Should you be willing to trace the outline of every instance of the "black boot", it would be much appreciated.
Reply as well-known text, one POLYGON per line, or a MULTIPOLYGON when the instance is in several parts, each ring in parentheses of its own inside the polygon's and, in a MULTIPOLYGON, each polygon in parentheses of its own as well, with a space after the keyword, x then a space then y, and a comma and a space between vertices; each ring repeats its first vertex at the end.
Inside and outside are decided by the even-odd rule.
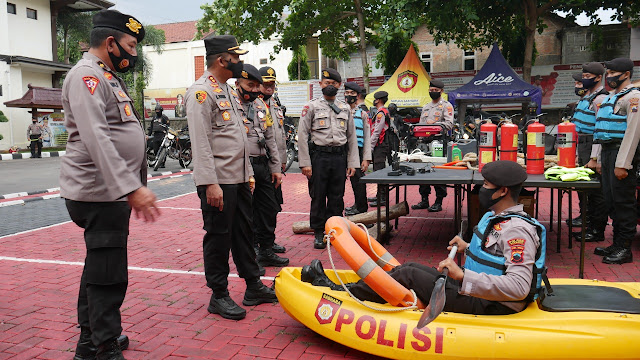
POLYGON ((121 350, 118 343, 117 337, 116 337, 103 343, 98 346, 96 356, 96 360, 125 360, 121 350))
POLYGON ((581 227, 582 225, 582 216, 580 215, 572 219, 568 219, 566 220, 566 224, 569 225, 571 221, 573 227, 581 227))
MULTIPOLYGON (((90 329, 86 327, 81 327, 80 336, 77 345, 75 355, 73 360, 93 360, 96 358, 97 348, 91 340, 91 335, 92 333, 90 329)), ((125 335, 121 335, 117 337, 117 341, 118 345, 122 351, 126 350, 129 345, 129 338, 125 335)))
POLYGON ((428 198, 423 198, 419 203, 411 206, 411 208, 415 210, 422 209, 428 209, 429 207, 429 203, 428 198))
POLYGON ((275 254, 275 252, 271 249, 261 249, 256 259, 258 263, 264 267, 274 266, 281 267, 289 265, 289 259, 281 257, 275 254))
MULTIPOLYGON (((604 239, 604 231, 597 231, 591 228, 587 228, 585 231, 585 242, 596 242, 603 241, 604 239)), ((581 240, 581 231, 579 232, 574 232, 572 233, 577 242, 581 240)))
POLYGON ((279 301, 276 296, 274 290, 266 286, 260 280, 256 280, 258 281, 247 284, 247 289, 245 293, 243 301, 243 305, 248 306, 253 306, 258 305, 264 303, 275 303, 279 301))
POLYGON ((243 319, 246 315, 246 310, 238 306, 228 295, 220 298, 216 298, 215 295, 211 295, 210 303, 207 309, 209 313, 218 314, 224 318, 229 319, 235 320, 239 320, 243 319))
POLYGON ((608 264, 620 264, 629 263, 633 261, 631 249, 627 247, 620 247, 603 258, 602 262, 608 264))
POLYGON ((376 201, 377 199, 377 197, 368 197, 367 200, 369 202, 376 201))
POLYGON ((329 287, 331 290, 338 291, 344 291, 342 285, 333 282, 329 278, 325 273, 322 265, 320 261, 315 258, 310 264, 303 267, 301 275, 301 281, 310 283, 315 286, 329 287))
POLYGON ((314 232, 314 248, 317 249, 324 249, 326 248, 326 244, 323 239, 324 237, 324 232, 321 230, 316 229, 314 232))
POLYGON ((438 212, 442 211, 442 204, 443 198, 437 197, 433 205, 430 207, 428 209, 429 212, 438 212))
POLYGON ((377 199, 376 200, 369 203, 370 208, 371 207, 386 206, 386 202, 385 200, 381 200, 380 204, 378 204, 377 199))
POLYGON ((607 256, 611 254, 617 250, 618 248, 618 246, 614 244, 611 245, 607 247, 596 247, 595 251, 594 249, 594 254, 600 256, 607 256))
POLYGON ((286 248, 283 246, 279 245, 274 242, 273 246, 272 247, 273 252, 278 253, 284 253, 286 252, 286 248))

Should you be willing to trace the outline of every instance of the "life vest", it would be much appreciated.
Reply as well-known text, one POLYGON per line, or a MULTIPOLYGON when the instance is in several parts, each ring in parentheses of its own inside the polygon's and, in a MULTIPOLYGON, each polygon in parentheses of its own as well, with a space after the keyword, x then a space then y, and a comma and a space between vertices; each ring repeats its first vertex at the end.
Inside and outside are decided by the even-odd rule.
POLYGON ((385 120, 385 125, 379 135, 376 145, 378 145, 382 144, 385 139, 386 131, 389 127, 390 121, 390 116, 388 111, 386 107, 381 107, 373 117, 372 115, 371 124, 372 122, 371 130, 372 134, 373 134, 376 121, 377 121, 377 117, 380 113, 384 114, 385 120))
POLYGON ((356 132, 357 139, 358 143, 358 147, 363 147, 364 145, 364 124, 362 114, 363 110, 357 107, 354 116, 354 121, 356 132))
POLYGON ((543 277, 547 284, 545 263, 546 253, 546 228, 535 219, 528 216, 514 213, 510 213, 503 215, 495 215, 491 212, 487 212, 474 229, 474 233, 470 244, 466 251, 465 269, 471 270, 475 272, 498 276, 506 274, 505 257, 494 255, 486 251, 484 244, 492 228, 498 223, 516 217, 520 218, 535 226, 540 240, 540 245, 537 249, 533 270, 533 277, 529 294, 526 299, 528 301, 534 301, 542 291, 542 285, 543 277))
POLYGON ((594 140, 599 143, 604 143, 612 141, 622 141, 627 127, 627 115, 619 115, 614 113, 615 105, 620 98, 633 90, 638 88, 633 87, 615 94, 611 94, 602 102, 598 111, 595 125, 594 140))
POLYGON ((609 94, 604 90, 595 93, 588 96, 583 97, 578 103, 575 109, 573 116, 571 120, 576 126, 576 132, 584 134, 593 134, 595 129, 596 117, 596 112, 590 109, 590 108, 594 99, 598 96, 602 94, 609 94))

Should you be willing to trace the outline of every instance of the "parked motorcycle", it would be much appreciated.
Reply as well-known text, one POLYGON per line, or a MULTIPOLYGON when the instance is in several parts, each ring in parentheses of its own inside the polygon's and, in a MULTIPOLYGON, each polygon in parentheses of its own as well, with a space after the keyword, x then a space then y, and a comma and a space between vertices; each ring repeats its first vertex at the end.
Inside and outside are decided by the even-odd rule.
POLYGON ((286 133, 286 137, 287 159, 285 169, 285 173, 290 167, 294 161, 298 161, 298 146, 297 141, 298 137, 297 135, 297 131, 294 125, 288 122, 285 122, 284 126, 286 133))
POLYGON ((187 126, 178 132, 170 127, 163 125, 167 130, 157 153, 155 155, 152 149, 151 142, 148 143, 147 150, 147 164, 155 171, 165 162, 167 157, 174 159, 179 161, 181 167, 185 168, 189 166, 192 160, 192 152, 190 139, 187 126))

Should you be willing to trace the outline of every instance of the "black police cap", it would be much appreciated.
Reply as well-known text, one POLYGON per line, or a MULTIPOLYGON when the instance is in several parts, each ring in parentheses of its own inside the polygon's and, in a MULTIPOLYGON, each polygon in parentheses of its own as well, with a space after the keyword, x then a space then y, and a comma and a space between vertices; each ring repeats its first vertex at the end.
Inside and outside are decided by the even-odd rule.
POLYGON ((341 75, 339 74, 337 70, 329 68, 325 69, 323 69, 321 73, 322 75, 322 79, 331 79, 341 83, 342 81, 341 75))
POLYGON ((236 39, 233 35, 208 35, 204 40, 205 47, 207 56, 225 53, 234 53, 240 55, 246 54, 249 51, 247 50, 240 49, 239 45, 236 39))
POLYGON ((605 61, 605 65, 607 69, 620 72, 631 71, 633 70, 634 65, 632 60, 628 58, 617 58, 610 61, 605 61))
POLYGON ((241 78, 245 79, 258 81, 261 85, 263 82, 262 77, 260 73, 256 67, 252 65, 248 64, 244 64, 243 66, 243 70, 241 74, 241 78))
POLYGON ((443 89, 445 85, 444 84, 441 80, 435 79, 431 79, 430 84, 431 87, 435 87, 438 88, 443 89))
POLYGON ((355 91, 355 92, 360 94, 361 93, 365 90, 355 82, 346 82, 344 86, 345 86, 345 89, 349 89, 355 91))
POLYGON ((260 74, 263 82, 271 82, 276 81, 276 73, 275 71, 272 67, 266 66, 259 69, 260 74))
POLYGON ((93 28, 108 28, 116 30, 132 36, 136 38, 137 42, 141 42, 144 38, 145 34, 145 30, 141 23, 137 19, 130 15, 124 14, 115 10, 102 10, 93 15, 93 28))
POLYGON ((385 91, 376 91, 378 92, 374 93, 374 99, 379 99, 386 98, 388 97, 388 93, 385 91))
POLYGON ((527 173, 517 162, 506 160, 499 160, 497 161, 491 162, 484 165, 481 173, 485 180, 494 185, 501 187, 509 187, 522 184, 527 178, 527 173))
POLYGON ((582 68, 582 72, 585 73, 590 73, 596 75, 602 75, 605 73, 605 69, 603 65, 601 63, 597 62, 589 62, 591 63, 584 64, 582 68))
POLYGON ((577 81, 581 82, 582 80, 582 73, 574 73, 573 72, 572 77, 575 81, 577 81))

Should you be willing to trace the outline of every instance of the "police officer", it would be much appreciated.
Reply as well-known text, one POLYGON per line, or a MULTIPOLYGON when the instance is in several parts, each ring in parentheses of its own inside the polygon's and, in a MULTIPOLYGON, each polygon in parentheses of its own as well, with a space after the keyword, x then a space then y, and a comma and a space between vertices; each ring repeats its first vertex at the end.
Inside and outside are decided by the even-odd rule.
POLYGON ((234 36, 228 35, 210 36, 204 38, 207 69, 201 77, 187 90, 185 99, 192 145, 194 170, 193 177, 201 203, 205 234, 203 239, 204 267, 207 286, 213 290, 207 311, 229 319, 239 320, 246 316, 246 311, 235 303, 229 296, 228 287, 229 265, 229 251, 231 251, 240 277, 248 284, 243 301, 245 306, 277 301, 274 291, 265 286, 261 281, 253 247, 253 240, 251 187, 253 183, 253 172, 249 158, 251 149, 247 138, 248 124, 238 94, 227 85, 227 79, 242 77, 243 63, 239 56, 248 52, 240 48, 234 36))
MULTIPOLYGON (((457 236, 449 242, 449 250, 456 243, 459 253, 466 253, 464 268, 459 267, 452 259, 447 258, 439 263, 437 269, 417 263, 407 263, 390 270, 390 276, 407 288, 413 289, 421 302, 426 306, 429 302, 435 281, 444 268, 448 268, 450 281, 445 285, 446 299, 444 311, 482 315, 510 314, 522 311, 541 290, 545 259, 544 252, 538 254, 538 250, 546 248, 546 229, 536 220, 529 217, 517 201, 522 185, 527 177, 526 171, 517 163, 510 161, 495 161, 484 166, 482 172, 484 183, 479 193, 480 207, 490 209, 481 219, 470 243, 457 236)), ((302 280, 317 286, 327 286, 335 290, 342 290, 342 286, 334 283, 326 276, 319 261, 313 260, 311 266, 303 267, 301 276, 302 280)), ((351 293, 360 299, 383 303, 383 298, 362 281, 346 285, 351 293)))
POLYGON ((153 136, 152 141, 151 139, 153 152, 157 157, 158 151, 163 139, 166 132, 166 129, 169 125, 169 120, 167 116, 163 114, 163 108, 160 104, 156 104, 155 110, 153 118, 148 128, 148 136, 153 136))
POLYGON ((360 167, 356 169, 355 175, 350 178, 352 189, 354 194, 355 204, 345 209, 345 215, 350 216, 365 212, 368 210, 367 196, 366 191, 366 184, 359 181, 361 177, 363 177, 367 170, 372 157, 370 139, 370 122, 364 101, 364 89, 354 82, 345 82, 345 101, 350 106, 357 139, 360 163, 360 167), (361 108, 364 104, 365 109, 361 108))
POLYGON ((607 85, 613 90, 601 104, 596 116, 594 135, 594 142, 601 144, 599 159, 601 167, 602 190, 604 194, 604 202, 610 206, 609 215, 612 219, 613 229, 613 242, 611 246, 595 248, 595 254, 603 257, 603 262, 609 264, 620 264, 632 262, 631 244, 636 234, 637 219, 636 202, 635 198, 637 181, 638 158, 638 143, 640 139, 640 114, 639 110, 640 90, 630 83, 633 73, 633 60, 626 58, 618 58, 605 62, 607 85))
MULTIPOLYGON (((384 106, 388 99, 388 93, 385 91, 379 91, 374 94, 374 100, 373 104, 375 108, 376 113, 371 115, 372 122, 371 127, 371 147, 373 150, 373 170, 375 171, 383 169, 386 165, 386 160, 389 155, 390 149, 386 134, 390 125, 390 117, 388 109, 384 106)), ((370 206, 374 207, 378 207, 377 199, 370 203, 370 206)), ((384 199, 382 199, 381 204, 382 206, 386 205, 384 199)), ((378 187, 378 191, 380 191, 380 187, 378 187)))
MULTIPOLYGON (((595 169, 599 145, 595 145, 596 149, 593 149, 593 133, 595 128, 596 114, 600 105, 608 95, 601 84, 601 81, 605 71, 604 67, 599 62, 592 62, 583 65, 581 74, 576 82, 575 93, 582 98, 576 106, 571 121, 575 124, 578 135, 577 151, 578 155, 578 162, 580 166, 589 166, 595 169)), ((600 188, 586 193, 587 225, 585 241, 604 241, 604 232, 607 222, 607 213, 601 210, 605 208, 603 192, 600 188)), ((580 216, 571 220, 574 226, 579 227, 583 225, 580 216)), ((582 232, 576 232, 575 237, 580 238, 582 232)), ((579 201, 583 201, 581 196, 579 201)))
POLYGON ((43 128, 38 122, 37 117, 34 113, 32 116, 32 124, 29 125, 27 131, 27 137, 30 141, 31 158, 41 158, 42 144, 43 132, 43 128))
MULTIPOLYGON (((426 104, 422 109, 420 120, 420 124, 436 124, 441 125, 444 136, 453 128, 453 105, 441 97, 444 88, 444 84, 441 80, 435 79, 431 79, 429 90, 429 94, 432 100, 431 102, 426 104)), ((438 185, 434 186, 436 193, 436 199, 433 205, 429 207, 429 202, 428 198, 431 192, 431 187, 428 185, 420 185, 419 190, 422 200, 417 205, 412 205, 412 209, 427 209, 431 212, 437 212, 442 211, 442 204, 443 198, 447 196, 447 191, 445 186, 438 185)))
POLYGON ((340 74, 335 69, 324 69, 321 73, 322 77, 319 84, 322 90, 323 96, 312 100, 303 107, 298 129, 299 163, 303 174, 308 178, 309 192, 311 197, 310 224, 315 236, 314 248, 323 250, 326 246, 323 240, 324 225, 327 219, 332 216, 341 216, 344 208, 343 198, 344 194, 346 176, 353 176, 359 164, 357 138, 349 106, 336 98, 337 93, 342 81, 340 74))
POLYGON ((65 114, 65 125, 69 134, 65 156, 61 159, 60 178, 61 195, 65 200, 71 220, 84 229, 84 237, 87 250, 78 299, 78 319, 81 330, 74 359, 124 359, 120 350, 128 345, 128 339, 122 335, 120 309, 126 293, 128 281, 127 264, 127 242, 131 209, 146 221, 154 221, 159 212, 155 205, 156 196, 146 187, 145 134, 124 83, 115 72, 125 72, 133 68, 137 57, 136 46, 144 38, 145 30, 134 17, 112 10, 103 10, 94 15, 89 50, 66 76, 62 91, 62 101, 65 114))
POLYGON ((272 248, 274 244, 277 215, 280 207, 276 198, 275 187, 279 187, 282 181, 281 161, 276 144, 273 119, 264 102, 259 96, 262 77, 257 69, 249 64, 244 64, 244 70, 236 82, 236 89, 240 97, 241 103, 247 118, 244 125, 249 145, 249 154, 255 180, 255 187, 252 198, 254 234, 254 244, 258 245, 257 261, 262 266, 288 266, 289 259, 279 257, 274 252, 272 248))
MULTIPOLYGON (((262 83, 260 87, 261 96, 266 106, 266 111, 273 121, 273 127, 274 135, 280 157, 281 169, 283 174, 286 167, 287 157, 286 132, 284 127, 285 109, 274 95, 276 87, 276 72, 272 67, 266 66, 259 69, 262 79, 262 83)), ((279 206, 277 212, 281 212, 283 202, 282 185, 274 183, 276 198, 279 206)), ((272 248, 275 253, 282 253, 286 252, 286 248, 274 242, 272 248)))

